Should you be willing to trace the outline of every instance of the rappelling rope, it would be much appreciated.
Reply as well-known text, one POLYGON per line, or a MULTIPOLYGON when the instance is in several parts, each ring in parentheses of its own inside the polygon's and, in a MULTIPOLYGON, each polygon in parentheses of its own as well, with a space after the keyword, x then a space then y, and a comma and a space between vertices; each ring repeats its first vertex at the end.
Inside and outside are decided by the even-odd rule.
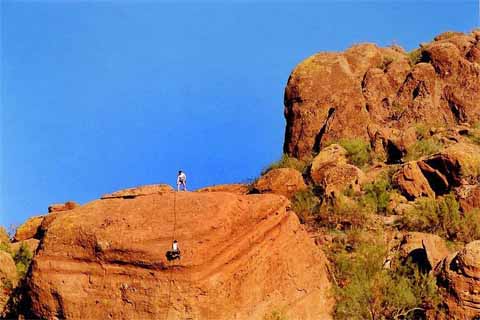
MULTIPOLYGON (((168 280, 169 280, 168 291, 168 302, 167 307, 166 318, 164 319, 168 319, 170 307, 171 305, 171 292, 172 278, 172 274, 173 268, 171 268, 171 265, 169 261, 170 269, 168 280)), ((175 239, 176 223, 176 193, 178 193, 174 191, 173 215, 174 219, 173 223, 172 242, 171 240, 172 245, 175 239)))

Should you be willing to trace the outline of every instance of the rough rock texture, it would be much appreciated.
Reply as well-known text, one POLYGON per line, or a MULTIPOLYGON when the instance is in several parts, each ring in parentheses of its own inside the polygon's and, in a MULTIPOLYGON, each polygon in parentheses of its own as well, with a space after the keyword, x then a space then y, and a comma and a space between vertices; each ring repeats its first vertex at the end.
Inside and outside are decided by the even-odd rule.
POLYGON ((15 264, 13 259, 11 255, 4 251, 0 250, 0 316, 2 316, 3 311, 8 300, 9 292, 14 285, 15 287, 17 280, 17 272, 15 264))
POLYGON ((8 243, 10 242, 10 238, 7 232, 4 227, 1 227, 0 225, 0 243, 8 243))
POLYGON ((109 194, 103 195, 100 199, 119 198, 131 198, 135 197, 156 194, 161 194, 169 192, 173 192, 174 190, 170 185, 162 184, 157 185, 148 185, 131 188, 122 190, 109 194))
POLYGON ((439 285, 446 289, 444 292, 445 298, 445 302, 448 308, 448 312, 446 317, 440 315, 437 319, 459 319, 466 320, 475 319, 480 316, 480 240, 476 240, 468 244, 459 252, 450 256, 442 261, 441 265, 437 268, 438 272, 439 285))
POLYGON ((393 182, 407 199, 412 200, 418 197, 425 196, 433 197, 435 195, 429 184, 427 179, 424 176, 417 163, 418 162, 410 162, 401 167, 402 168, 393 176, 392 180, 393 182))
POLYGON ((378 133, 385 136, 385 148, 389 145, 388 141, 398 141, 403 139, 398 135, 419 123, 435 126, 449 126, 468 122, 472 124, 480 121, 480 49, 478 31, 470 34, 459 34, 451 33, 438 37, 432 42, 423 46, 415 53, 409 55, 398 47, 380 48, 373 44, 364 44, 356 45, 341 53, 318 53, 301 62, 291 73, 285 91, 285 116, 287 123, 284 146, 284 151, 290 155, 302 159, 319 152, 326 143, 343 138, 363 138, 370 141, 378 133), (384 135, 384 128, 391 133, 384 135))
POLYGON ((17 229, 14 237, 14 241, 20 241, 29 239, 35 237, 37 233, 38 229, 42 222, 44 218, 44 216, 35 216, 31 218, 30 218, 24 223, 19 227, 17 229))
POLYGON ((459 190, 460 197, 459 201, 460 207, 463 212, 469 212, 475 209, 476 209, 480 210, 480 185, 466 185, 468 186, 464 186, 461 190, 459 190))
POLYGON ((326 193, 336 192, 340 191, 349 186, 353 186, 356 190, 365 178, 364 173, 358 168, 347 163, 346 154, 346 150, 338 144, 333 144, 323 149, 313 160, 310 170, 310 177, 315 184, 323 187, 326 193))
POLYGON ((68 201, 63 204, 53 204, 48 207, 48 211, 49 213, 54 212, 71 210, 79 206, 80 205, 73 201, 68 201))
POLYGON ((246 194, 250 191, 249 190, 248 186, 244 184, 225 184, 221 185, 218 185, 210 186, 198 189, 197 192, 228 192, 238 194, 246 194))
POLYGON ((277 169, 272 169, 262 176, 254 183, 253 188, 256 191, 260 193, 272 193, 286 196, 287 198, 291 198, 296 192, 308 189, 305 183, 301 173, 295 169, 289 168, 279 168, 277 169))
POLYGON ((474 185, 479 182, 480 172, 480 147, 476 145, 468 143, 461 142, 449 146, 437 154, 416 161, 405 163, 393 177, 393 181, 402 193, 410 200, 423 196, 429 196, 442 195, 448 193, 454 188, 464 185, 474 185))
POLYGON ((330 285, 326 270, 326 260, 322 252, 311 240, 301 226, 296 215, 288 210, 289 200, 279 195, 240 195, 218 192, 155 192, 149 195, 132 198, 117 197, 94 201, 73 210, 62 212, 51 222, 34 259, 27 284, 32 314, 52 320, 56 318, 83 319, 260 319, 273 310, 283 310, 291 319, 329 319, 333 303, 328 294, 330 285), (178 238, 183 259, 168 264, 164 252, 169 249, 173 237, 178 238))
POLYGON ((439 262, 450 254, 450 252, 447 247, 444 240, 440 237, 433 234, 417 232, 409 232, 402 239, 399 252, 403 258, 409 257, 422 268, 426 271, 429 271, 435 268, 439 262))

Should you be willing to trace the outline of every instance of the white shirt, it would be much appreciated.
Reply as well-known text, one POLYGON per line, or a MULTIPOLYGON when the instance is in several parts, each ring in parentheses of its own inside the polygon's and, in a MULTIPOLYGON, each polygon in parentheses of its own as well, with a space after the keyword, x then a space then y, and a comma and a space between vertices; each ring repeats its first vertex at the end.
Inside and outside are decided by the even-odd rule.
POLYGON ((182 172, 182 173, 178 175, 177 180, 177 184, 179 184, 183 182, 186 182, 186 177, 185 173, 182 172))
POLYGON ((175 251, 179 251, 178 248, 178 243, 173 243, 172 246, 172 250, 175 251))

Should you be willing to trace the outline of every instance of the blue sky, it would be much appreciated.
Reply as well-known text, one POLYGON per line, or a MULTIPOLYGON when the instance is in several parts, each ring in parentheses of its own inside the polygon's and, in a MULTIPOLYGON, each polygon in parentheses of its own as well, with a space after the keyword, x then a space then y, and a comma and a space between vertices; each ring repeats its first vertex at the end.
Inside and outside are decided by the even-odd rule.
POLYGON ((291 1, 183 3, 178 2, 114 1, 5 1, 1 2, 1 82, 0 225, 19 224, 31 215, 45 213, 49 204, 70 200, 85 203, 109 192, 138 185, 157 183, 175 183, 177 169, 186 170, 191 188, 222 183, 240 182, 258 175, 261 169, 281 156, 284 135, 283 92, 288 76, 298 62, 319 51, 339 51, 359 42, 374 42, 381 45, 398 44, 409 50, 446 30, 469 31, 478 26, 478 1, 424 2, 403 1, 349 2, 303 2, 291 1))

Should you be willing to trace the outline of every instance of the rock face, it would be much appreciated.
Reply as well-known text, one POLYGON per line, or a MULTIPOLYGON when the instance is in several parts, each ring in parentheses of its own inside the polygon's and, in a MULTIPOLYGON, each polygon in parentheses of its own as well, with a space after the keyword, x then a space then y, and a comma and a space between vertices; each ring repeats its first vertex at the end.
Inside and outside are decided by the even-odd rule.
POLYGON ((330 319, 333 302, 327 293, 330 287, 324 255, 303 230, 295 214, 289 211, 289 202, 285 197, 274 195, 239 195, 221 192, 155 192, 147 195, 130 197, 108 197, 59 214, 50 224, 33 261, 27 284, 31 316, 49 319, 63 318, 76 319, 260 319, 274 310, 281 310, 293 319, 330 319), (173 262, 166 262, 165 253, 170 248, 173 237, 179 241, 182 258, 173 262))
MULTIPOLYGON (((470 34, 452 33, 444 34, 409 55, 398 47, 380 48, 373 44, 363 44, 354 46, 342 53, 319 53, 308 58, 299 64, 290 75, 285 92, 285 116, 287 124, 283 152, 301 159, 307 158, 312 154, 318 153, 326 143, 343 138, 361 138, 374 141, 377 132, 390 131, 386 138, 393 142, 402 140, 401 134, 419 123, 437 126, 450 126, 455 124, 468 123, 473 124, 480 121, 480 49, 478 31, 470 34), (395 132, 400 135, 395 139, 395 132)), ((390 144, 385 143, 385 149, 390 144)))
POLYGON ((142 196, 156 194, 161 194, 173 191, 173 189, 170 185, 162 184, 157 185, 148 185, 131 188, 122 190, 109 194, 103 195, 100 199, 119 198, 133 198, 138 196, 142 196))
MULTIPOLYGON (((476 240, 468 244, 459 252, 444 260, 438 269, 438 274, 439 284, 445 288, 445 302, 448 308, 447 319, 477 319, 480 315, 480 240, 476 240)), ((440 315, 439 319, 445 318, 440 315)))
POLYGON ((253 186, 254 190, 260 193, 272 193, 286 196, 287 198, 291 198, 296 192, 308 189, 305 183, 301 173, 295 169, 289 168, 279 168, 277 169, 273 169, 269 171, 264 175, 257 180, 253 186))
POLYGON ((433 197, 434 193, 429 184, 427 179, 424 176, 420 168, 416 162, 410 162, 406 164, 394 175, 392 180, 405 197, 410 200, 423 196, 433 197))

